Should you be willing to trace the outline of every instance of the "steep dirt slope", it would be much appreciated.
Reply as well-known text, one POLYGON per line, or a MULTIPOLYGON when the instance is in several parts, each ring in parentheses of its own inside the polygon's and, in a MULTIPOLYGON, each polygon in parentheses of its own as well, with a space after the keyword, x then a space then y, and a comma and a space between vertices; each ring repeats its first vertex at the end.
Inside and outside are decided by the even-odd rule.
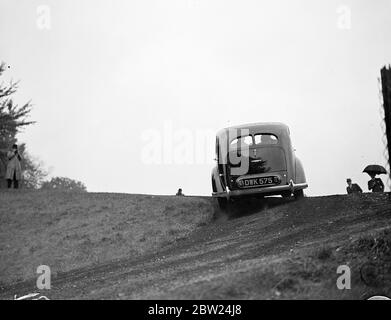
MULTIPOLYGON (((187 237, 163 247, 156 252, 133 257, 124 258, 56 274, 52 281, 52 289, 44 294, 51 298, 125 299, 154 298, 220 299, 329 298, 364 298, 371 294, 391 294, 391 234, 390 230, 391 206, 390 194, 364 194, 360 196, 337 196, 306 198, 298 202, 276 198, 261 200, 247 200, 234 204, 229 217, 221 215, 213 222, 199 228, 187 237), (339 291, 336 286, 337 267, 342 264, 350 266, 352 270, 352 290, 339 291)), ((35 279, 5 286, 0 291, 0 298, 9 298, 16 294, 23 294, 34 291, 35 279)), ((180 201, 197 201, 189 198, 180 201)))

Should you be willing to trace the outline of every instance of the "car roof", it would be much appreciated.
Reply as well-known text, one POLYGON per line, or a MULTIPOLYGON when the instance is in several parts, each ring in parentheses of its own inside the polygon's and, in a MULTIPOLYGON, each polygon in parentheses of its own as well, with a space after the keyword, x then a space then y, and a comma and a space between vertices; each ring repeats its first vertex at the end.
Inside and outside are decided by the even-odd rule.
POLYGON ((224 134, 230 130, 234 130, 249 129, 250 133, 254 132, 255 131, 262 131, 266 133, 272 133, 279 134, 283 132, 285 132, 289 133, 289 129, 287 125, 283 123, 277 122, 259 122, 255 123, 251 123, 234 126, 227 127, 221 130, 217 133, 217 136, 220 136, 224 134))

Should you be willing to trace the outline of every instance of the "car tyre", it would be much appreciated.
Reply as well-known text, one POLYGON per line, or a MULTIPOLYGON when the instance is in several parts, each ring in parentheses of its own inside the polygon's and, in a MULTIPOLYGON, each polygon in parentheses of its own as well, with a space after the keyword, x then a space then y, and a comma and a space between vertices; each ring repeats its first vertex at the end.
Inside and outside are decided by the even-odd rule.
POLYGON ((295 199, 298 200, 304 198, 304 193, 303 189, 302 189, 295 191, 294 194, 295 199))
POLYGON ((289 191, 285 192, 284 192, 281 194, 282 198, 286 198, 284 199, 289 198, 292 196, 292 193, 289 191))
POLYGON ((226 211, 228 208, 228 200, 225 198, 217 198, 218 204, 220 209, 224 211, 226 211))
MULTIPOLYGON (((219 198, 221 197, 217 198, 218 205, 221 211, 226 211, 228 207, 228 200, 225 198, 219 198)), ((214 177, 212 177, 212 188, 213 192, 217 192, 216 182, 215 181, 214 177)))

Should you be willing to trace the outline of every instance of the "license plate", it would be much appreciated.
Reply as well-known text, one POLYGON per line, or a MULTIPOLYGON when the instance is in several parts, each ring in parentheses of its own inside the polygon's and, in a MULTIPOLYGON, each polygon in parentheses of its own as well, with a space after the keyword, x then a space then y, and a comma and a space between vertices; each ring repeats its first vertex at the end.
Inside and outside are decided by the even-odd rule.
POLYGON ((240 179, 236 182, 240 188, 244 188, 259 187, 266 186, 275 185, 280 183, 280 178, 276 176, 270 176, 268 177, 264 177, 250 178, 240 179))

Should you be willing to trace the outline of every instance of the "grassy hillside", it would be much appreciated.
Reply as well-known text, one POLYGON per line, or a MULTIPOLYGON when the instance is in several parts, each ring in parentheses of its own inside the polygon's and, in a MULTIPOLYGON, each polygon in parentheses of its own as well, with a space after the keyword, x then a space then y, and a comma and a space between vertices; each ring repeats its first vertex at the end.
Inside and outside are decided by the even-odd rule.
POLYGON ((85 266, 104 262, 119 258, 131 258, 147 253, 157 252, 175 242, 185 239, 187 235, 199 226, 207 224, 213 218, 213 209, 209 198, 138 195, 99 193, 73 193, 34 191, 21 190, 17 192, 11 191, 0 191, 0 285, 35 277, 36 267, 42 264, 49 265, 54 274, 85 266))
POLYGON ((52 289, 44 294, 51 299, 282 299, 300 298, 323 299, 361 299, 380 294, 391 296, 391 194, 338 195, 306 198, 299 201, 275 197, 266 199, 245 199, 232 204, 229 215, 215 216, 213 199, 205 197, 179 197, 115 194, 84 194, 13 191, 0 194, 0 299, 7 299, 36 290, 36 267, 41 264, 48 264, 53 270, 52 289), (336 285, 337 269, 341 264, 351 267, 352 290, 339 290, 336 285))

